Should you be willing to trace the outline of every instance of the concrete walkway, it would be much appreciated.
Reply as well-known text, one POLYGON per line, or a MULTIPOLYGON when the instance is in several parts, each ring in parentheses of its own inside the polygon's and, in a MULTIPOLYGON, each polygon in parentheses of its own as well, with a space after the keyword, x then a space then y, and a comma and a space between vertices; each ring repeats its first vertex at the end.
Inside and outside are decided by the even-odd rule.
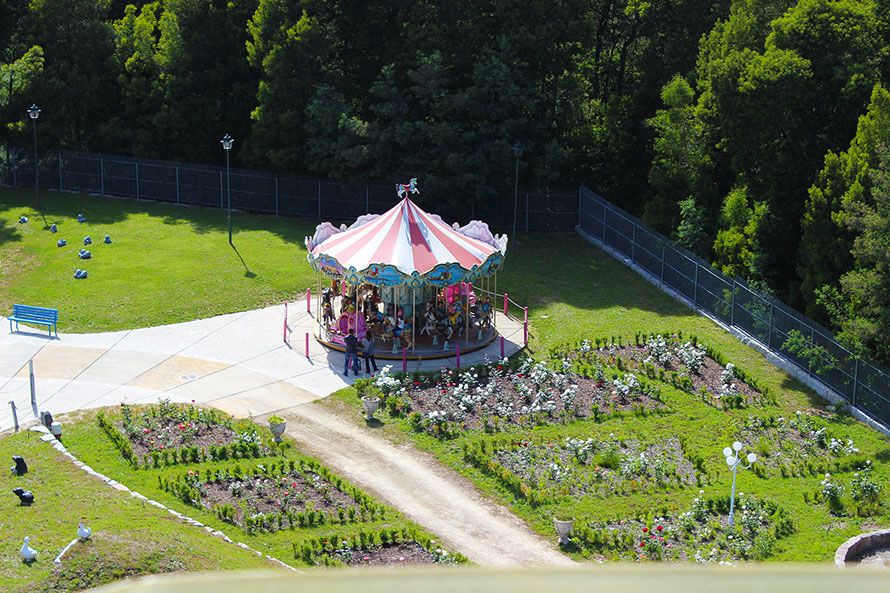
MULTIPOLYGON (((276 412, 289 418, 288 431, 306 450, 444 540, 446 544, 484 566, 567 565, 572 562, 535 534, 509 511, 482 497, 466 479, 408 445, 396 446, 370 428, 351 422, 312 402, 352 382, 341 374, 343 354, 329 352, 310 337, 308 359, 305 354, 305 337, 316 322, 305 310, 305 302, 289 304, 288 330, 290 345, 283 343, 284 305, 168 326, 98 334, 64 334, 53 340, 38 332, 9 334, 8 322, 0 316, 0 401, 15 401, 20 424, 36 419, 38 410, 49 410, 55 415, 76 410, 129 403, 150 403, 162 398, 211 405, 237 417, 254 417, 276 412), (31 406, 27 360, 33 360, 36 381, 37 403, 31 406)), ((507 356, 519 351, 523 337, 522 323, 499 315, 497 326, 506 339, 507 356)), ((464 367, 500 356, 497 341, 484 349, 461 357, 464 367)), ((409 370, 428 370, 454 365, 453 358, 409 363, 409 370)), ((14 426, 9 405, 0 412, 0 431, 14 426)))
MULTIPOLYGON (((284 344, 284 305, 177 324, 127 331, 90 334, 60 334, 60 339, 51 339, 38 330, 10 334, 8 321, 0 316, 0 431, 14 426, 9 401, 16 403, 20 424, 37 417, 31 405, 27 361, 33 358, 38 409, 57 413, 118 404, 154 402, 163 397, 175 401, 211 404, 239 417, 255 416, 320 398, 353 382, 341 375, 343 354, 328 351, 310 336, 308 359, 305 354, 305 333, 311 333, 315 323, 303 301, 289 304, 288 344, 284 344)), ((506 338, 507 356, 521 349, 522 324, 499 315, 498 323, 506 338)), ((495 342, 483 350, 461 356, 463 366, 499 356, 499 345, 495 342)), ((451 358, 409 364, 409 370, 440 368, 455 364, 451 358)))

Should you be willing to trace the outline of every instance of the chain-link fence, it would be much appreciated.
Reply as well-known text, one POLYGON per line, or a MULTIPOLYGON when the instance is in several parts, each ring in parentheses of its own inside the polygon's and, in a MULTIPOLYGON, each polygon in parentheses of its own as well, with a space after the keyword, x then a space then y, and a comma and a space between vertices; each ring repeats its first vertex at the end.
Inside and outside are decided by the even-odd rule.
POLYGON ((838 343, 827 329, 775 299, 751 289, 741 280, 725 276, 706 262, 662 235, 649 229, 639 220, 582 186, 580 190, 578 227, 589 236, 627 257, 635 266, 724 323, 749 335, 773 352, 780 354, 839 394, 855 407, 886 426, 890 426, 890 375, 873 364, 860 359, 838 343))
MULTIPOLYGON (((40 186, 47 189, 126 197, 188 205, 228 208, 228 183, 231 187, 231 207, 236 210, 279 215, 307 217, 320 220, 350 221, 367 212, 383 212, 392 206, 396 198, 393 184, 362 184, 339 181, 315 180, 276 176, 268 173, 231 168, 228 177, 225 167, 190 164, 87 153, 59 151, 40 158, 40 186)), ((577 196, 572 192, 545 193, 520 189, 518 197, 512 193, 495 201, 504 207, 477 209, 465 214, 487 221, 492 228, 503 231, 512 229, 515 203, 516 227, 528 231, 572 231, 577 219, 577 196)), ((0 184, 18 187, 34 186, 33 158, 24 151, 11 151, 9 159, 0 159, 0 184)))

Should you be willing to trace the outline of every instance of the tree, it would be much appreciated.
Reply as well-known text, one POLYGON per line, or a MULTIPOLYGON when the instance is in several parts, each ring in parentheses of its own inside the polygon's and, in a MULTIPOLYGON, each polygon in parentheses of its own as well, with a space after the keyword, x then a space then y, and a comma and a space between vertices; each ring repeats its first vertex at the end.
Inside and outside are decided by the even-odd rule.
POLYGON ((256 105, 251 115, 253 122, 251 132, 250 159, 253 164, 271 167, 280 171, 292 172, 304 169, 304 151, 306 140, 306 111, 317 85, 328 83, 336 85, 337 77, 332 74, 338 69, 332 31, 329 25, 300 7, 284 0, 261 0, 248 25, 250 37, 247 43, 248 61, 260 74, 256 105))
POLYGON ((838 334, 838 339, 857 354, 869 356, 882 363, 890 363, 890 346, 886 338, 890 329, 890 224, 890 152, 887 145, 882 145, 878 152, 878 164, 871 176, 873 203, 855 200, 845 201, 842 210, 847 225, 856 235, 853 245, 855 268, 842 275, 838 286, 829 285, 819 291, 819 301, 827 310, 832 320, 841 330, 838 334))
POLYGON ((721 214, 720 226, 713 248, 716 260, 715 264, 727 275, 739 276, 754 280, 762 280, 766 265, 764 261, 765 254, 762 248, 766 226, 769 220, 769 206, 764 202, 755 202, 753 207, 749 205, 748 190, 747 186, 738 186, 731 191, 726 196, 721 214))
POLYGON ((0 142, 5 146, 7 159, 9 160, 9 144, 16 139, 22 131, 25 122, 23 118, 28 105, 28 95, 38 77, 42 74, 44 67, 44 59, 42 47, 33 46, 16 59, 8 63, 0 63, 0 121, 5 122, 0 128, 0 142))
POLYGON ((845 217, 844 204, 864 203, 872 204, 872 174, 878 163, 878 150, 880 146, 890 144, 890 92, 878 83, 873 90, 867 112, 859 118, 856 134, 846 151, 838 153, 830 151, 826 154, 824 167, 818 176, 816 183, 810 188, 802 224, 802 235, 798 270, 801 280, 801 297, 807 305, 807 314, 825 319, 825 312, 817 303, 817 289, 827 284, 836 284, 844 273, 851 270, 854 266, 852 251, 854 236, 845 217))
POLYGON ((646 203, 643 219, 646 223, 663 232, 668 232, 677 226, 679 212, 676 208, 689 196, 698 204, 711 204, 715 191, 712 178, 712 163, 705 124, 696 116, 694 91, 686 80, 678 74, 662 90, 661 97, 665 108, 660 110, 647 122, 656 130, 653 145, 654 156, 649 174, 649 181, 654 193, 646 203))
POLYGON ((101 131, 101 125, 117 112, 119 104, 116 81, 117 66, 113 58, 114 46, 113 28, 105 18, 108 4, 106 0, 32 0, 27 19, 30 43, 42 47, 44 55, 44 73, 33 85, 33 102, 38 104, 44 112, 41 121, 42 145, 46 147, 64 146, 100 150, 106 148, 101 131))
POLYGON ((682 246, 699 255, 703 255, 707 247, 708 235, 705 230, 705 215, 697 205, 695 198, 691 196, 679 202, 680 221, 674 234, 675 240, 682 246))

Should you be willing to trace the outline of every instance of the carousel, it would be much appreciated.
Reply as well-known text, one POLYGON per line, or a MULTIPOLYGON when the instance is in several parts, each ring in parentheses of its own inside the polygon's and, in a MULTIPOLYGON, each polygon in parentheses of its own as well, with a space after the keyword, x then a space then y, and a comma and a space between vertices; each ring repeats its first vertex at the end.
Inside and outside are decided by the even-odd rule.
POLYGON ((497 310, 490 297, 497 294, 497 273, 503 266, 508 237, 492 235, 486 223, 474 220, 462 227, 455 223, 449 226, 440 216, 425 212, 410 199, 410 195, 420 193, 413 178, 410 183, 396 185, 399 202, 384 214, 361 215, 349 228, 324 222, 318 226, 314 236, 305 238, 309 263, 317 273, 316 338, 330 348, 343 351, 345 338, 351 329, 360 340, 371 332, 377 343, 377 358, 420 359, 447 357, 485 347, 497 338, 497 310))

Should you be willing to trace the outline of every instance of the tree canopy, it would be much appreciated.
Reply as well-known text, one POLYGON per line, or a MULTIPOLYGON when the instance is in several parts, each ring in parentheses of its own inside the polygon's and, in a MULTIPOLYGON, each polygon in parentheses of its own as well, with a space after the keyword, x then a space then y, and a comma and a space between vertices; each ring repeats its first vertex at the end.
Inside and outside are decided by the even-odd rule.
MULTIPOLYGON (((880 235, 869 222, 884 215, 874 190, 888 131, 887 79, 890 74, 890 2, 877 0, 351 0, 0 0, 0 138, 6 154, 29 145, 25 110, 32 102, 41 106, 41 145, 211 163, 223 160, 218 141, 227 131, 236 138, 232 164, 291 174, 344 178, 358 182, 421 178, 423 201, 435 202, 444 212, 471 214, 511 196, 517 167, 521 185, 541 191, 572 189, 584 183, 729 272, 763 287, 836 328, 850 326, 850 315, 870 315, 878 303, 875 290, 852 291, 866 282, 857 273, 878 265, 861 247, 880 235), (864 298, 873 309, 848 304, 864 298), (518 143, 524 147, 518 160, 511 147, 518 143)), ((860 350, 876 353, 870 339, 858 337, 860 350)))

